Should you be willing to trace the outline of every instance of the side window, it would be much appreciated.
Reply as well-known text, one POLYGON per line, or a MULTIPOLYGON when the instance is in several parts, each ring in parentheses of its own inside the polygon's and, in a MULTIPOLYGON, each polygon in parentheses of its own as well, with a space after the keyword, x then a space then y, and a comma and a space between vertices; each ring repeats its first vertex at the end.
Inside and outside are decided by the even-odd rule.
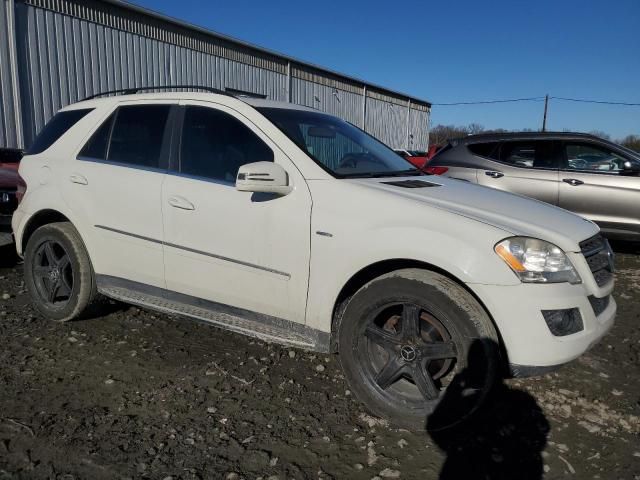
POLYGON ((479 143, 473 144, 468 145, 468 149, 475 155, 496 160, 498 159, 498 148, 499 142, 487 142, 483 143, 479 143))
POLYGON ((109 145, 107 151, 107 161, 122 163, 137 166, 155 168, 160 168, 160 156, 166 123, 170 109, 170 105, 133 105, 120 107, 116 112, 109 145))
POLYGON ((523 141, 503 142, 500 147, 499 154, 499 161, 519 167, 536 168, 558 168, 558 160, 553 141, 540 140, 538 141, 523 141))
POLYGON ((274 161, 273 151, 252 131, 240 121, 227 113, 207 107, 187 107, 185 111, 180 150, 180 173, 229 182, 235 182, 239 167, 245 164, 261 161, 274 161))
POLYGON ((78 156, 88 158, 102 160, 106 159, 108 145, 112 127, 115 116, 115 112, 103 123, 84 146, 78 156))
POLYGON ((618 172, 623 169, 623 166, 626 159, 606 147, 596 146, 591 144, 575 142, 577 143, 565 143, 565 149, 567 161, 566 168, 572 170, 578 170, 600 172, 618 172))
POLYGON ((41 153, 47 149, 52 145, 74 125, 85 116, 94 109, 78 109, 59 112, 48 122, 35 139, 33 143, 26 153, 28 155, 33 155, 41 153))

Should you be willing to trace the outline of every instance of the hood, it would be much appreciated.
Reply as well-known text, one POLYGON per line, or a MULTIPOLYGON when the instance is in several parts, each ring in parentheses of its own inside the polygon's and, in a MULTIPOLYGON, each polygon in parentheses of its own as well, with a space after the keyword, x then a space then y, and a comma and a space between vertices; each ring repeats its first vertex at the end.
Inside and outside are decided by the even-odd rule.
POLYGON ((413 176, 397 178, 353 179, 348 181, 403 197, 493 226, 513 235, 529 236, 551 242, 566 251, 573 252, 579 251, 578 243, 598 233, 599 229, 594 223, 568 211, 530 198, 458 180, 436 176, 413 176), (433 185, 407 189, 417 180, 433 185))
POLYGON ((18 171, 12 168, 6 168, 2 167, 4 168, 0 168, 0 189, 16 189, 18 182, 18 171))

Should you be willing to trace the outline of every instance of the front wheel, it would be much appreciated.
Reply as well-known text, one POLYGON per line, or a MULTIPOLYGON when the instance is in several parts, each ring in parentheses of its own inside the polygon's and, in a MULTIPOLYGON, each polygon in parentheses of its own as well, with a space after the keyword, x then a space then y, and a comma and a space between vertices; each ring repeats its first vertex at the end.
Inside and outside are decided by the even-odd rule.
POLYGON ((417 269, 405 269, 386 274, 366 284, 348 302, 338 324, 338 348, 341 362, 347 379, 357 398, 365 404, 372 413, 388 419, 394 424, 413 430, 425 430, 429 416, 438 410, 437 428, 445 428, 458 422, 474 411, 490 391, 498 370, 497 335, 490 318, 473 296, 458 284, 445 276, 429 271, 417 269), (457 385, 450 390, 460 392, 460 398, 454 400, 444 393, 453 384, 457 385), (447 396, 447 406, 443 400, 447 396))
POLYGON ((67 221, 45 225, 37 229, 30 238, 25 249, 24 267, 25 283, 35 307, 44 317, 59 321, 66 321, 76 318, 81 314, 96 295, 96 286, 92 266, 86 249, 76 229, 67 221))

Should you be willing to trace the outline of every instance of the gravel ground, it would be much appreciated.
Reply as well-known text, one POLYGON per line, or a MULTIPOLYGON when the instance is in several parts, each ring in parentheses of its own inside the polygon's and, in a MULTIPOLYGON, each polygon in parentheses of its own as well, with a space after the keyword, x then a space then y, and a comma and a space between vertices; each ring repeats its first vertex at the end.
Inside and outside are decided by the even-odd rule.
POLYGON ((0 478, 42 478, 265 479, 311 478, 316 479, 461 478, 550 479, 561 478, 640 479, 640 255, 623 246, 617 257, 618 322, 608 336, 583 357, 555 373, 538 379, 510 380, 499 386, 488 405, 474 420, 447 432, 417 434, 389 427, 384 421, 371 417, 350 394, 335 356, 308 353, 260 342, 185 319, 150 312, 104 300, 89 319, 60 325, 40 318, 30 306, 19 267, 8 248, 0 251, 0 478))

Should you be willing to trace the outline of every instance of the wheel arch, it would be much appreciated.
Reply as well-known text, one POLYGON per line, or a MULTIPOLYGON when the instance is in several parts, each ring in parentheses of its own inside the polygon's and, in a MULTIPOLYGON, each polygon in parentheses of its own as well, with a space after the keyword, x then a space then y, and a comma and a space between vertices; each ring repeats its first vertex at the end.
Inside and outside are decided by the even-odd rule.
POLYGON ((361 287, 374 279, 391 272, 408 268, 416 268, 438 273, 457 283, 475 298, 487 314, 491 321, 498 336, 502 367, 507 373, 509 364, 505 345, 498 327, 491 313, 482 300, 468 285, 449 272, 435 265, 419 260, 399 258, 375 262, 361 269, 349 278, 340 291, 334 303, 331 325, 331 331, 330 350, 335 353, 337 349, 337 331, 342 319, 342 314, 349 298, 355 294, 361 287))
POLYGON ((23 228, 19 246, 21 255, 23 254, 30 238, 37 229, 45 225, 58 222, 70 222, 70 219, 65 215, 59 211, 54 209, 43 209, 33 214, 27 221, 24 228, 23 228))

